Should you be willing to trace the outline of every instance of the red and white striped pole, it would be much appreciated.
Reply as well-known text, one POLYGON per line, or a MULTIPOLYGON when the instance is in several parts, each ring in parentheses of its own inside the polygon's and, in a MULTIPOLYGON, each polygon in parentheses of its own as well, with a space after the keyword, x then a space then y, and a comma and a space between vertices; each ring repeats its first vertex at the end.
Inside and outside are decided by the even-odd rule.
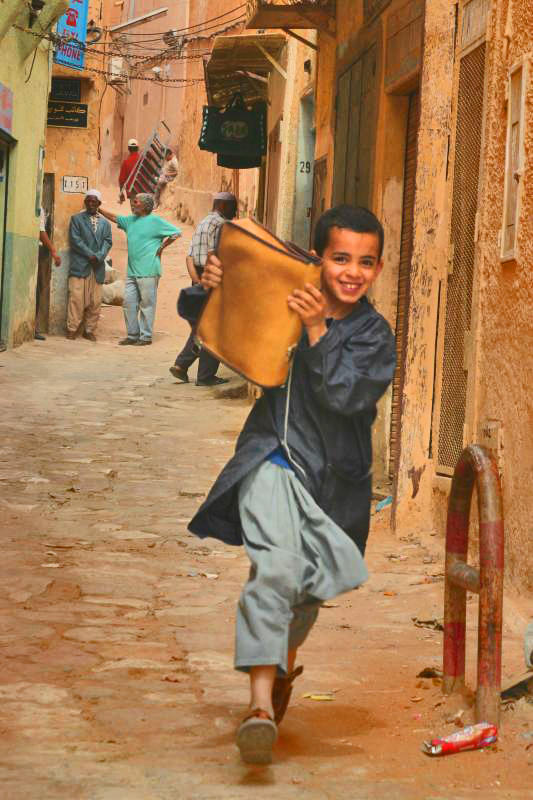
POLYGON ((466 615, 466 591, 479 593, 478 654, 478 669, 476 703, 476 720, 498 724, 500 707, 504 550, 504 531, 501 487, 496 463, 488 451, 481 446, 472 445, 463 450, 454 473, 449 501, 446 536, 445 592, 444 605, 443 692, 450 694, 464 688, 465 666, 466 615), (480 565, 479 570, 467 564, 469 520, 473 485, 477 486, 478 501, 480 565))

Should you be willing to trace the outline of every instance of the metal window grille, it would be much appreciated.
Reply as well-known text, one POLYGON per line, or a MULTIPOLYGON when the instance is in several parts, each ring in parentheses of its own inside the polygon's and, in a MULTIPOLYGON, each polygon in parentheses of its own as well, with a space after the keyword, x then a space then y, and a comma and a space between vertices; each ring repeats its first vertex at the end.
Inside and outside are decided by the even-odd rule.
POLYGON ((417 146, 417 137, 419 125, 420 105, 420 96, 418 90, 410 95, 407 124, 402 215, 402 228, 401 235, 395 339, 396 343, 397 366, 393 380, 390 437, 389 477, 393 478, 397 470, 400 452, 402 401, 405 373, 405 361, 407 345, 411 262, 413 238, 413 224, 415 193, 417 146))
POLYGON ((449 276, 447 286, 438 445, 438 471, 450 475, 462 451, 466 406, 467 384, 468 376, 465 361, 465 341, 470 334, 473 282, 475 258, 475 235, 483 113, 485 54, 485 43, 462 58, 460 68, 456 131, 454 178, 452 201, 451 233, 452 247, 449 276))

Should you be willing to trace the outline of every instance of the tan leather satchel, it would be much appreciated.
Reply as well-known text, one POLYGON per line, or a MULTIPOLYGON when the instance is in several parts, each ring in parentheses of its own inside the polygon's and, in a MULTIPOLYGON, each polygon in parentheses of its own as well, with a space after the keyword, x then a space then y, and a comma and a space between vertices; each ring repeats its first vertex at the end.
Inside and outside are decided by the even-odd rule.
POLYGON ((321 279, 320 259, 292 244, 283 242, 252 218, 223 223, 216 253, 224 267, 222 285, 211 291, 198 322, 196 336, 199 344, 217 358, 250 381, 265 388, 283 385, 287 379, 292 356, 301 337, 302 325, 299 316, 288 307, 287 300, 292 291, 309 283, 319 288, 321 279))

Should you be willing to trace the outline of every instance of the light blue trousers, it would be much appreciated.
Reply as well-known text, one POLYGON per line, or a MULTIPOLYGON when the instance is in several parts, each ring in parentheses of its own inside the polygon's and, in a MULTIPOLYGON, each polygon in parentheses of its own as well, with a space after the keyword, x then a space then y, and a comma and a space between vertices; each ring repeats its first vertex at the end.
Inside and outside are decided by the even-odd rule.
POLYGON ((255 665, 277 665, 279 674, 286 674, 288 650, 300 647, 315 622, 322 602, 357 587, 367 579, 368 575, 364 560, 355 544, 319 507, 292 471, 266 460, 242 480, 239 489, 239 507, 245 549, 251 562, 250 577, 242 592, 237 611, 235 668, 244 671, 255 665))
POLYGON ((151 341, 156 307, 159 276, 151 276, 149 277, 130 277, 126 278, 123 309, 128 339, 151 341))

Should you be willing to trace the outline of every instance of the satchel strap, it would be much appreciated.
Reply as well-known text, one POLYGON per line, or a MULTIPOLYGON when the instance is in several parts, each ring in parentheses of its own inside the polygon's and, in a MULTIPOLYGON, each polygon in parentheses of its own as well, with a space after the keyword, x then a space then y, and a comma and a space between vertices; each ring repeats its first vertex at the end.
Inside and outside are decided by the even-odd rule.
POLYGON ((256 232, 240 225, 238 222, 226 221, 223 227, 230 227, 237 228, 244 234, 260 242, 265 246, 283 253, 304 263, 317 265, 321 265, 322 259, 306 250, 290 242, 283 241, 255 219, 249 218, 254 224, 259 231, 256 232), (268 238, 264 238, 258 233, 262 230, 265 232, 268 238))
POLYGON ((232 108, 246 109, 245 108, 244 98, 241 92, 236 92, 230 102, 226 107, 226 111, 232 108))

